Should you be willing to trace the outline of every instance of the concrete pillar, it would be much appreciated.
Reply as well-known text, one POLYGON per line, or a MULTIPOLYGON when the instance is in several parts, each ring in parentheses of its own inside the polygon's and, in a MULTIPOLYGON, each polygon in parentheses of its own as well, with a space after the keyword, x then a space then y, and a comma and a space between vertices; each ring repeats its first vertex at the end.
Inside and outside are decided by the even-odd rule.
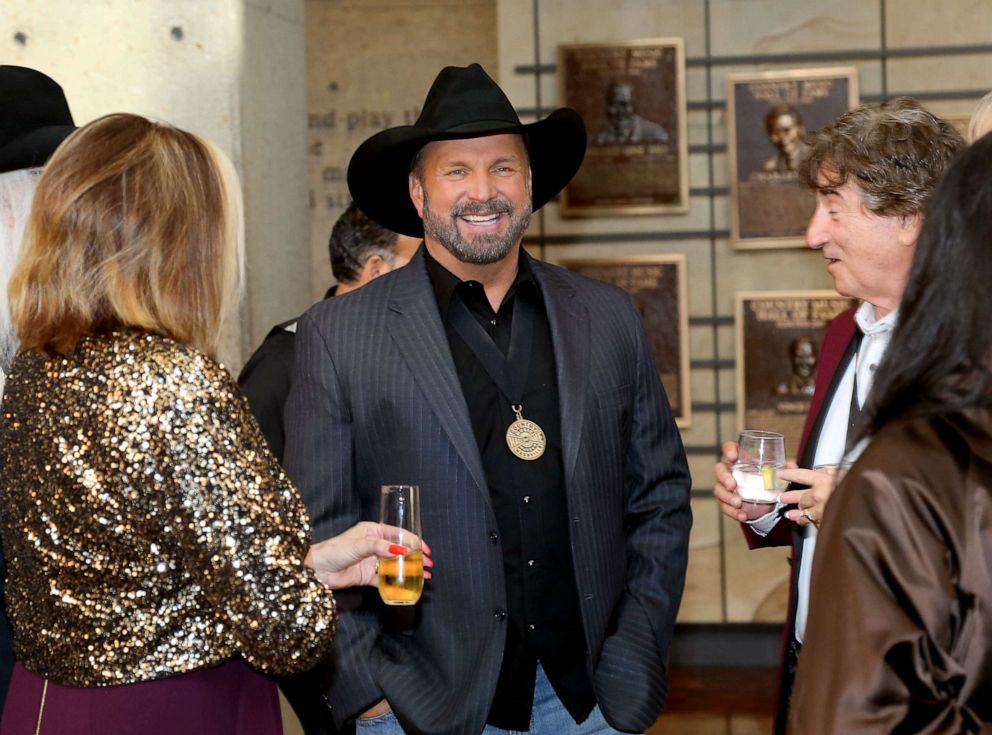
POLYGON ((303 0, 142 0, 45 0, 5 0, 0 20, 0 53, 5 63, 36 67, 62 84, 76 122, 79 126, 110 112, 131 112, 170 122, 212 140, 231 157, 242 177, 245 193, 247 270, 246 299, 226 328, 220 357, 235 370, 272 324, 297 313, 309 303, 308 225, 306 169, 303 0))

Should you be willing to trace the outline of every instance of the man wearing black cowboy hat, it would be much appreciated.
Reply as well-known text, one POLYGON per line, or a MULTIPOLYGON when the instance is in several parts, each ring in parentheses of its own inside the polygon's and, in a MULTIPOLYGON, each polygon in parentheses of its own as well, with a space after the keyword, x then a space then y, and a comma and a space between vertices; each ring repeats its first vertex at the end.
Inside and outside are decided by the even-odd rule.
POLYGON ((437 571, 416 607, 387 608, 366 590, 336 592, 340 615, 329 704, 338 723, 358 717, 358 731, 469 734, 521 731, 549 734, 643 732, 655 721, 664 701, 668 648, 684 582, 689 528, 689 476, 681 443, 634 302, 625 292, 531 258, 520 246, 532 212, 556 195, 577 171, 585 151, 585 127, 575 111, 561 108, 536 124, 522 125, 506 96, 478 65, 444 68, 432 85, 417 124, 382 131, 360 145, 349 164, 349 186, 357 205, 384 227, 425 239, 411 263, 354 293, 316 305, 299 323, 296 371, 287 409, 286 467, 310 506, 316 541, 379 513, 379 485, 397 483, 420 485, 424 537, 431 545, 437 571))
MULTIPOLYGON (((11 328, 7 300, 7 285, 14 266, 39 171, 63 139, 75 129, 62 89, 56 82, 41 72, 25 67, 0 65, 0 400, 5 380, 5 371, 14 355, 17 342, 11 328)), ((0 711, 2 711, 14 662, 12 636, 3 605, 4 563, 0 553, 0 711)))

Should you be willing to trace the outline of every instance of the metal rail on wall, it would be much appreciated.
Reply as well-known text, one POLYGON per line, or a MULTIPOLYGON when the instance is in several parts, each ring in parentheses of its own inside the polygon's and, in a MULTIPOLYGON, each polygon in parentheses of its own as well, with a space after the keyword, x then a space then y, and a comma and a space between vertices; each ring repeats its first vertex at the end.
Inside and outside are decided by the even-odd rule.
MULTIPOLYGON (((735 355, 720 356, 719 329, 734 325, 734 315, 719 313, 717 295, 717 242, 730 238, 729 228, 717 224, 716 199, 729 196, 729 186, 716 186, 716 156, 727 152, 726 144, 714 143, 714 131, 719 121, 715 115, 725 109, 725 101, 713 99, 712 73, 715 67, 750 65, 836 62, 879 61, 881 93, 860 95, 861 102, 878 102, 903 96, 912 97, 920 101, 979 100, 988 89, 943 89, 939 91, 889 90, 888 59, 939 58, 992 53, 992 43, 894 48, 888 47, 886 31, 886 0, 878 0, 880 30, 877 48, 815 52, 712 56, 711 0, 704 0, 705 55, 686 58, 686 69, 702 68, 706 76, 706 98, 687 100, 687 110, 706 113, 706 142, 688 145, 689 155, 707 155, 707 184, 690 188, 690 197, 707 200, 709 207, 709 229, 551 234, 546 231, 544 211, 537 213, 537 232, 526 237, 524 243, 538 247, 543 259, 547 245, 659 241, 705 241, 708 245, 711 296, 709 314, 689 315, 689 330, 710 329, 713 359, 691 359, 689 369, 711 371, 713 382, 713 401, 693 401, 692 412, 714 415, 714 442, 685 446, 687 454, 720 457, 720 429, 722 417, 736 413, 736 402, 721 397, 720 374, 737 368, 735 355)), ((557 73, 556 64, 543 62, 541 58, 541 0, 532 0, 534 57, 532 64, 514 65, 514 74, 534 76, 536 107, 517 107, 518 115, 541 119, 550 109, 542 101, 541 75, 557 73)), ((722 633, 734 627, 725 623, 701 626, 710 632, 694 642, 694 647, 715 654, 719 648, 718 660, 725 660, 727 648, 738 650, 745 642, 755 643, 754 624, 744 625, 732 642, 722 633), (720 630, 721 635, 713 637, 711 628, 720 630)), ((767 636, 774 666, 780 627, 769 627, 767 636)), ((726 585, 721 585, 722 620, 727 621, 728 606, 726 585)), ((711 487, 693 488, 692 497, 712 497, 711 487)), ((757 648, 739 663, 751 665, 761 656, 757 648)), ((724 546, 724 523, 718 523, 719 546, 724 546)), ((720 554, 721 579, 726 579, 725 558, 720 554)))
MULTIPOLYGON (((686 58, 686 68, 705 68, 707 98, 687 100, 687 110, 707 112, 707 142, 689 146, 689 154, 708 155, 708 185, 691 187, 690 197, 708 199, 710 206, 710 229, 678 231, 674 230, 554 234, 546 233, 544 213, 539 211, 537 232, 526 237, 525 242, 540 248, 543 257, 546 245, 575 244, 607 244, 620 242, 671 241, 709 241, 713 298, 710 315, 690 316, 690 328, 709 328, 713 330, 713 359, 690 361, 691 370, 710 369, 714 372, 714 402, 693 402, 692 411, 716 414, 714 425, 719 432, 721 414, 735 412, 735 403, 721 401, 719 393, 719 371, 735 369, 735 357, 720 358, 717 334, 718 327, 734 324, 733 316, 718 314, 716 299, 716 242, 730 237, 726 227, 717 227, 714 200, 730 195, 728 186, 714 186, 715 176, 714 155, 726 153, 727 145, 715 143, 713 113, 724 109, 725 101, 712 99, 712 71, 714 67, 769 64, 879 60, 881 68, 881 94, 861 94, 862 102, 874 102, 906 96, 922 101, 980 99, 988 89, 949 89, 937 91, 889 91, 887 59, 992 54, 992 44, 970 44, 921 47, 888 48, 886 34, 886 0, 879 0, 880 28, 878 48, 813 52, 713 56, 709 53, 712 35, 710 20, 710 0, 705 0, 705 55, 686 58)), ((540 0, 532 0, 534 56, 533 63, 514 65, 514 74, 534 76, 536 107, 517 107, 518 115, 540 119, 550 108, 544 106, 540 83, 542 74, 556 74, 557 64, 543 62, 541 58, 540 0)), ((716 436, 713 444, 689 445, 685 450, 691 454, 720 456, 720 438, 716 436)), ((698 494, 710 494, 707 490, 693 491, 698 494)))

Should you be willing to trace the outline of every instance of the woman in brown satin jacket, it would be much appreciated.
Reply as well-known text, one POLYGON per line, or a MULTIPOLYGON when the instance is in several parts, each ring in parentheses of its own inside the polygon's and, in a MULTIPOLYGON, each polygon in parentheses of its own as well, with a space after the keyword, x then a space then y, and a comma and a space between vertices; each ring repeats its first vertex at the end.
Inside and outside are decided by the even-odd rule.
POLYGON ((963 153, 938 188, 928 211, 900 311, 900 320, 870 396, 864 431, 871 443, 838 488, 823 519, 813 571, 810 616, 790 711, 790 731, 799 735, 826 733, 992 733, 992 327, 992 135, 986 135, 963 153))

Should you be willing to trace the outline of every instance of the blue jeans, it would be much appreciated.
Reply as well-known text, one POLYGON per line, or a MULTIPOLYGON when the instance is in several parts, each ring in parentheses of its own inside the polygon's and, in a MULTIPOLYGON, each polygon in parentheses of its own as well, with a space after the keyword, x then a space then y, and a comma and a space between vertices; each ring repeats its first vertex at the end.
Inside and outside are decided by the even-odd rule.
MULTIPOLYGON (((557 697, 542 667, 538 663, 533 707, 530 726, 526 733, 530 735, 622 735, 620 732, 611 728, 605 720, 597 705, 585 720, 577 725, 557 697)), ((374 718, 357 720, 357 732, 367 735, 404 735, 402 728, 391 711, 374 718)), ((481 735, 520 735, 521 731, 509 731, 486 725, 481 735)))
POLYGON ((356 719, 356 735, 359 733, 365 733, 369 735, 404 735, 404 732, 398 720, 391 710, 372 718, 360 718, 356 719))
MULTIPOLYGON (((540 663, 538 662, 533 706, 529 730, 525 731, 528 735, 623 735, 607 723, 598 706, 595 706, 583 723, 576 723, 558 698, 540 663)), ((482 735, 519 735, 524 731, 515 731, 500 729, 487 724, 482 735)))

